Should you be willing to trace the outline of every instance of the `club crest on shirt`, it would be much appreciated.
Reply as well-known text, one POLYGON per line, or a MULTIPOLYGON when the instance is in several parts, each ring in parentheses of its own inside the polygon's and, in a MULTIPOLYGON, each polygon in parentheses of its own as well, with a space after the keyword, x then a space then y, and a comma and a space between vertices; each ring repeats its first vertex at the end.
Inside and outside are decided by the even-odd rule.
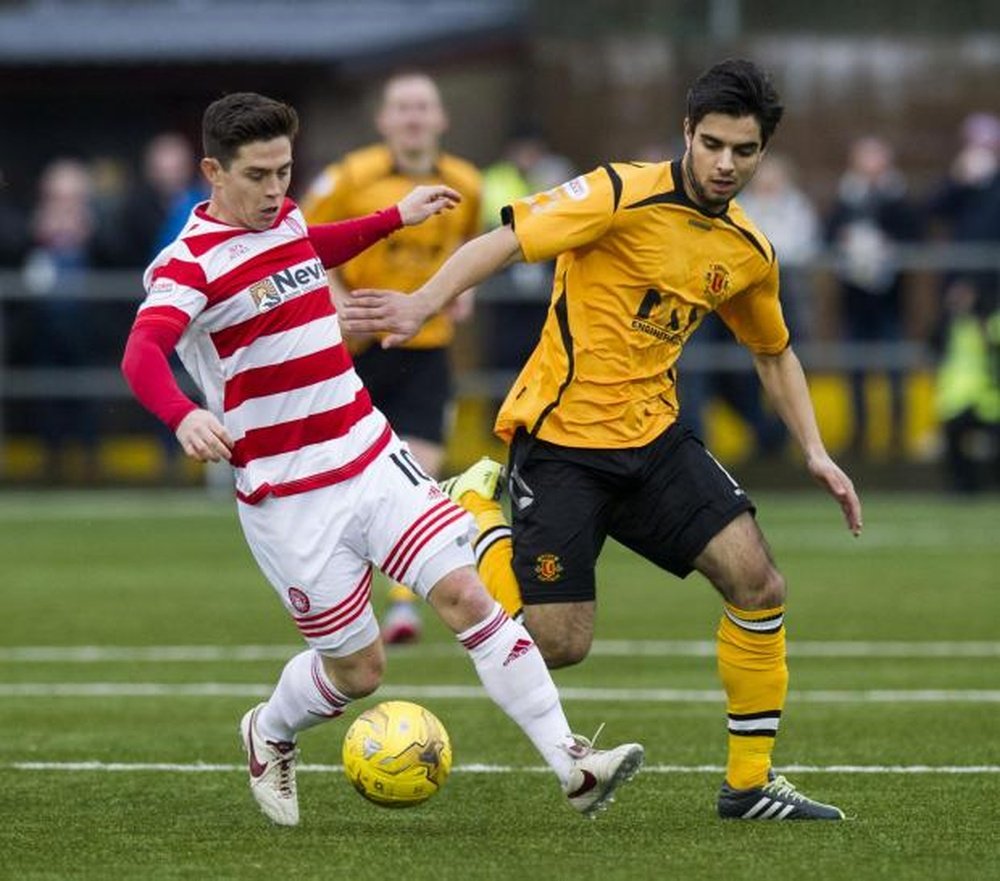
POLYGON ((296 587, 291 587, 287 590, 289 601, 295 610, 301 614, 307 613, 310 609, 311 605, 308 596, 300 589, 296 587))
POLYGON ((704 276, 705 280, 704 296, 713 303, 725 297, 730 285, 730 273, 728 268, 719 262, 710 265, 704 276))
POLYGON ((544 553, 537 556, 534 571, 539 580, 543 582, 555 582, 561 578, 563 571, 563 567, 558 555, 550 553, 544 553))
POLYGON ((256 304, 258 312, 263 313, 281 304, 282 298, 271 278, 264 278, 250 285, 249 292, 251 296, 256 304))

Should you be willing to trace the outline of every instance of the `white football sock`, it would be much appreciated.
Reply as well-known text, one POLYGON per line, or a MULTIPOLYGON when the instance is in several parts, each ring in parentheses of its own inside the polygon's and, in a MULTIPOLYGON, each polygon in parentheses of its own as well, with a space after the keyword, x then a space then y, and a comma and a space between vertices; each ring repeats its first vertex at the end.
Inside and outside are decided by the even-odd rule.
POLYGON ((280 742, 295 741, 297 733, 340 715, 351 699, 339 692, 326 675, 320 654, 311 648, 293 657, 285 666, 274 692, 256 717, 257 732, 266 739, 280 742))
POLYGON ((496 704, 525 732, 563 784, 567 781, 572 761, 564 746, 570 742, 570 728, 562 708, 556 687, 537 647, 524 626, 510 619, 498 602, 491 613, 480 623, 457 635, 458 639, 468 651, 486 691, 496 704))

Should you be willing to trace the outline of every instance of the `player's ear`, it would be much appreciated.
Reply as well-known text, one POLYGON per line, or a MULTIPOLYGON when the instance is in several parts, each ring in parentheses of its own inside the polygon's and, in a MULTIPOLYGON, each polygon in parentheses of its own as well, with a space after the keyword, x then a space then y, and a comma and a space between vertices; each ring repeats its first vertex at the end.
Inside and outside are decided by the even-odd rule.
POLYGON ((685 117, 683 123, 683 131, 686 148, 690 148, 693 138, 693 127, 692 129, 690 118, 685 117))
POLYGON ((200 163, 200 168, 206 180, 212 185, 216 185, 223 171, 223 167, 219 161, 213 157, 204 157, 200 163))

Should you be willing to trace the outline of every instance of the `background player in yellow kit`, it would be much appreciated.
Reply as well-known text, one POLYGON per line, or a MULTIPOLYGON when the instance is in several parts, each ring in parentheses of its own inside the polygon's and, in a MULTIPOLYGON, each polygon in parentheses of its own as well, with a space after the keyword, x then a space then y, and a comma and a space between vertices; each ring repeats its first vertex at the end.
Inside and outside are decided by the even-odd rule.
MULTIPOLYGON (((330 273, 330 284, 336 298, 349 288, 386 287, 410 292, 424 283, 459 246, 479 233, 481 184, 479 171, 468 162, 441 150, 441 138, 449 124, 437 85, 431 77, 415 70, 392 75, 385 83, 375 121, 383 141, 354 151, 327 167, 307 191, 302 210, 309 224, 338 221, 367 213, 397 201, 419 184, 445 184, 462 194, 461 204, 418 227, 407 227, 396 236, 386 239, 330 273)), ((443 460, 448 407, 453 391, 448 349, 454 334, 454 320, 468 316, 472 306, 472 291, 431 318, 403 347, 385 350, 364 337, 348 339, 357 371, 366 384, 376 405, 385 413, 413 454, 414 480, 423 472, 436 479, 443 460)), ((383 619, 383 640, 389 644, 417 639, 421 625, 412 592, 398 584, 390 590, 390 605, 383 619)))
POLYGON ((523 598, 525 622, 551 667, 578 663, 588 654, 593 635, 596 560, 608 535, 681 578, 696 568, 710 580, 725 600, 717 641, 719 672, 727 695, 729 755, 717 809, 723 818, 842 819, 842 810, 807 798, 771 769, 771 756, 787 690, 784 617, 786 588, 753 515, 754 507, 744 492, 690 431, 679 425, 676 362, 683 346, 708 312, 716 311, 751 355, 772 404, 801 447, 809 473, 836 499, 853 534, 861 530, 861 505, 850 480, 829 456, 821 440, 803 371, 791 348, 778 297, 778 266, 772 246, 732 199, 753 176, 783 110, 767 76, 749 61, 733 60, 718 64, 696 80, 688 93, 684 157, 669 163, 610 163, 549 191, 523 199, 504 209, 505 225, 465 245, 418 292, 406 297, 387 291, 358 291, 346 302, 341 321, 356 332, 392 331, 383 344, 399 344, 460 292, 514 261, 557 259, 551 302, 540 341, 501 407, 495 430, 510 444, 509 471, 513 535, 513 562, 496 496, 499 468, 484 463, 457 479, 449 490, 476 514, 481 532, 476 554, 484 581, 512 609, 523 598))

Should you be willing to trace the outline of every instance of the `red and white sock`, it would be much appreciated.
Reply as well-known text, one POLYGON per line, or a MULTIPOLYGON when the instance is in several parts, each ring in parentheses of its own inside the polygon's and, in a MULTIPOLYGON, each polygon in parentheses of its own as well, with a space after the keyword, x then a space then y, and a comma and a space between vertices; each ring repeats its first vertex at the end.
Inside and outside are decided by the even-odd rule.
POLYGON ((571 742, 569 725, 562 708, 556 687, 540 653, 527 631, 521 624, 510 619, 498 602, 491 613, 480 623, 457 635, 458 640, 467 649, 485 689, 494 702, 524 731, 562 783, 567 781, 572 761, 564 746, 571 742))
POLYGON ((341 715, 351 699, 338 691, 326 675, 320 654, 309 648, 288 661, 270 698, 256 717, 257 730, 265 739, 280 742, 295 741, 297 733, 341 715))

